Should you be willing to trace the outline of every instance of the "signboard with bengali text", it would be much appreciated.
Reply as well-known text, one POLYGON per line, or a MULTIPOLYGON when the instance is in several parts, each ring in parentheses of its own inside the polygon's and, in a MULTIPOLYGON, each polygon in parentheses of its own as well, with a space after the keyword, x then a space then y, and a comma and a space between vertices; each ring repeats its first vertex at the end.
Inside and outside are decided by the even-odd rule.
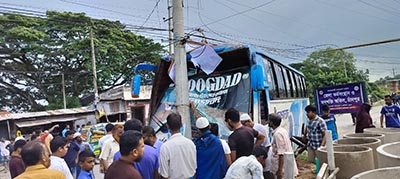
POLYGON ((330 112, 334 114, 346 113, 350 113, 357 112, 359 108, 364 102, 368 102, 366 88, 365 83, 361 82, 359 83, 354 83, 335 86, 319 88, 314 91, 318 112, 321 114, 321 106, 324 104, 328 104, 330 107, 330 112))

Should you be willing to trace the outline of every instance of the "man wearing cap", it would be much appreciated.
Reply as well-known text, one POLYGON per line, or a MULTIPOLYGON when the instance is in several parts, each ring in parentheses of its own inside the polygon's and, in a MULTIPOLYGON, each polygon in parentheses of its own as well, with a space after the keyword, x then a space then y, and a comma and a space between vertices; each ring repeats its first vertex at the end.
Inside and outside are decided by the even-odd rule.
POLYGON ((199 179, 210 179, 208 178, 220 179, 224 178, 227 169, 227 165, 223 148, 221 143, 219 139, 215 135, 211 133, 210 129, 210 125, 208 119, 204 117, 199 117, 196 122, 196 126, 200 133, 198 137, 193 140, 195 144, 197 153, 197 161, 196 178, 199 179))
POLYGON ((76 138, 81 135, 78 134, 80 133, 74 133, 76 132, 71 130, 66 132, 66 138, 69 142, 70 144, 67 153, 64 157, 64 159, 68 166, 73 176, 76 176, 76 168, 77 164, 76 161, 80 147, 77 143, 75 139, 76 138))
POLYGON ((260 133, 264 134, 266 136, 261 146, 265 147, 269 154, 266 160, 266 164, 264 169, 265 175, 270 175, 271 166, 270 168, 271 163, 270 158, 272 155, 273 154, 269 151, 271 144, 268 137, 267 128, 261 124, 255 123, 254 122, 251 118, 249 114, 245 113, 244 113, 240 116, 240 120, 243 126, 248 126, 246 127, 252 128, 256 130, 260 133))
POLYGON ((240 122, 240 116, 239 111, 233 108, 229 108, 225 114, 225 122, 229 129, 234 131, 233 132, 230 136, 229 135, 228 142, 229 146, 231 150, 231 155, 232 161, 234 161, 238 158, 242 156, 250 156, 254 147, 254 138, 257 138, 255 144, 256 145, 260 145, 263 143, 265 136, 264 134, 260 133, 256 130, 242 125, 240 122))

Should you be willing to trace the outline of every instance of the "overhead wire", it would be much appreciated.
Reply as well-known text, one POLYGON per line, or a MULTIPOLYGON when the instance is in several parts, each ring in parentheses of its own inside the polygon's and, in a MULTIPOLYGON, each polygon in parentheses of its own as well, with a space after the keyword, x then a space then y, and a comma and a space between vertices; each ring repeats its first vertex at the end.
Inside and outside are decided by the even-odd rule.
MULTIPOLYGON (((264 49, 270 52, 286 58, 295 60, 302 61, 294 57, 292 57, 286 54, 286 55, 276 53, 273 48, 267 47, 261 45, 248 42, 245 42, 232 38, 222 35, 221 34, 216 32, 212 29, 203 21, 202 16, 200 10, 198 11, 198 16, 201 22, 208 30, 221 37, 229 40, 233 42, 238 42, 242 44, 247 44, 256 46, 264 49)), ((198 0, 198 8, 200 9, 200 0, 198 0)))
POLYGON ((221 18, 203 25, 201 26, 200 27, 213 24, 230 18, 246 13, 254 10, 265 6, 270 4, 276 0, 272 0, 270 1, 269 1, 265 3, 263 3, 254 7, 247 9, 243 11, 238 12, 234 14, 229 15, 225 17, 221 18))
MULTIPOLYGON (((275 26, 271 23, 266 23, 263 21, 258 19, 253 16, 252 16, 245 14, 239 14, 241 15, 259 23, 265 25, 266 28, 269 28, 279 33, 281 33, 287 36, 289 36, 295 39, 299 39, 305 42, 310 43, 310 41, 306 39, 302 38, 297 35, 294 35, 290 33, 284 31, 284 29, 275 26)), ((218 0, 215 0, 213 1, 237 13, 239 13, 241 12, 231 7, 224 3, 219 2, 218 0)))
POLYGON ((395 12, 391 11, 390 11, 387 9, 380 7, 368 2, 366 2, 362 0, 359 0, 357 1, 363 4, 371 7, 375 9, 381 10, 381 11, 395 16, 400 17, 400 15, 395 12))
POLYGON ((138 32, 141 28, 142 27, 145 25, 150 18, 154 12, 156 8, 157 8, 160 1, 161 0, 157 0, 156 4, 155 5, 148 16, 147 17, 143 23, 140 27, 136 32, 138 32))
MULTIPOLYGON (((277 17, 281 19, 290 20, 288 21, 300 23, 316 29, 318 29, 321 31, 326 32, 326 31, 336 35, 341 36, 346 38, 350 38, 358 41, 362 41, 361 39, 354 37, 350 36, 350 35, 334 31, 330 28, 326 28, 314 25, 314 24, 301 21, 300 21, 297 19, 288 17, 274 13, 271 12, 263 9, 256 9, 256 11, 257 11, 277 17)), ((231 0, 225 0, 227 1, 234 4, 245 7, 252 7, 246 4, 242 3, 241 3, 231 0)), ((333 44, 327 44, 327 46, 331 45, 333 44)))
MULTIPOLYGON (((119 17, 106 16, 103 14, 96 14, 92 12, 86 15, 96 18, 101 18, 117 20, 121 20, 135 22, 138 20, 141 20, 146 17, 143 16, 137 15, 130 15, 131 18, 134 18, 132 19, 127 19, 119 17), (136 20, 132 20, 134 19, 138 19, 136 20)), ((45 12, 35 11, 35 12, 39 13, 43 13, 46 14, 46 11, 50 10, 48 9, 42 8, 40 7, 24 5, 14 4, 0 2, 1 6, 2 4, 4 8, 16 8, 16 7, 33 9, 38 10, 42 10, 45 12), (9 7, 11 6, 16 6, 14 7, 9 7)), ((157 22, 155 21, 148 21, 147 23, 153 24, 157 24, 157 22)), ((21 10, 30 11, 34 11, 34 10, 23 9, 21 10)), ((59 10, 62 11, 64 10, 59 10)))
POLYGON ((356 13, 360 15, 371 17, 377 19, 393 24, 400 25, 400 22, 394 21, 389 20, 381 17, 372 15, 361 11, 354 10, 344 6, 339 6, 333 3, 327 2, 329 1, 321 0, 313 0, 317 2, 318 2, 327 6, 334 7, 341 10, 345 10, 351 12, 356 13))

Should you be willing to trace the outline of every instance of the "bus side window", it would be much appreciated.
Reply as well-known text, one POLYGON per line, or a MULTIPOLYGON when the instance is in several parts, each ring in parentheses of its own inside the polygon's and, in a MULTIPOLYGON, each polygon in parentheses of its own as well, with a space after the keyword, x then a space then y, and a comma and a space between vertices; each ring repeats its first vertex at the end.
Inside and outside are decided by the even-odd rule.
POLYGON ((260 108, 261 116, 260 114, 261 119, 261 123, 264 125, 266 123, 268 116, 269 112, 268 107, 266 96, 266 92, 264 91, 263 90, 260 94, 260 108))
POLYGON ((278 84, 279 91, 279 95, 278 98, 287 98, 287 93, 284 80, 282 69, 279 65, 275 64, 274 65, 274 70, 276 75, 276 79, 278 84))
POLYGON ((271 99, 276 99, 278 96, 278 86, 274 77, 273 68, 272 70, 271 62, 267 60, 264 59, 264 66, 268 82, 269 86, 269 94, 271 99))
POLYGON ((292 90, 293 90, 293 97, 299 97, 297 87, 295 79, 294 81, 293 72, 289 70, 288 71, 290 77, 292 90))
POLYGON ((302 83, 300 79, 300 76, 297 74, 295 74, 296 81, 298 85, 299 97, 304 97, 303 87, 302 83))
POLYGON ((302 82, 304 91, 304 97, 307 97, 308 96, 306 86, 305 78, 303 77, 301 77, 302 82))
POLYGON ((284 67, 282 67, 284 79, 286 85, 286 89, 288 96, 288 97, 292 98, 294 97, 293 92, 293 88, 291 84, 292 84, 291 79, 290 79, 288 74, 289 70, 284 67))

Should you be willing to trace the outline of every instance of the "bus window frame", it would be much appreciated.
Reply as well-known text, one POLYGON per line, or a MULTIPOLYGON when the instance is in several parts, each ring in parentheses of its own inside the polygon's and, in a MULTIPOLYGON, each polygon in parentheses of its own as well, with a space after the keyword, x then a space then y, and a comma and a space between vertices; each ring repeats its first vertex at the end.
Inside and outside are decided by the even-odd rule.
POLYGON ((286 89, 286 85, 284 80, 283 71, 281 65, 277 64, 278 63, 273 63, 274 65, 274 69, 276 76, 275 76, 277 80, 278 85, 279 97, 277 98, 284 99, 288 98, 287 90, 286 89))

